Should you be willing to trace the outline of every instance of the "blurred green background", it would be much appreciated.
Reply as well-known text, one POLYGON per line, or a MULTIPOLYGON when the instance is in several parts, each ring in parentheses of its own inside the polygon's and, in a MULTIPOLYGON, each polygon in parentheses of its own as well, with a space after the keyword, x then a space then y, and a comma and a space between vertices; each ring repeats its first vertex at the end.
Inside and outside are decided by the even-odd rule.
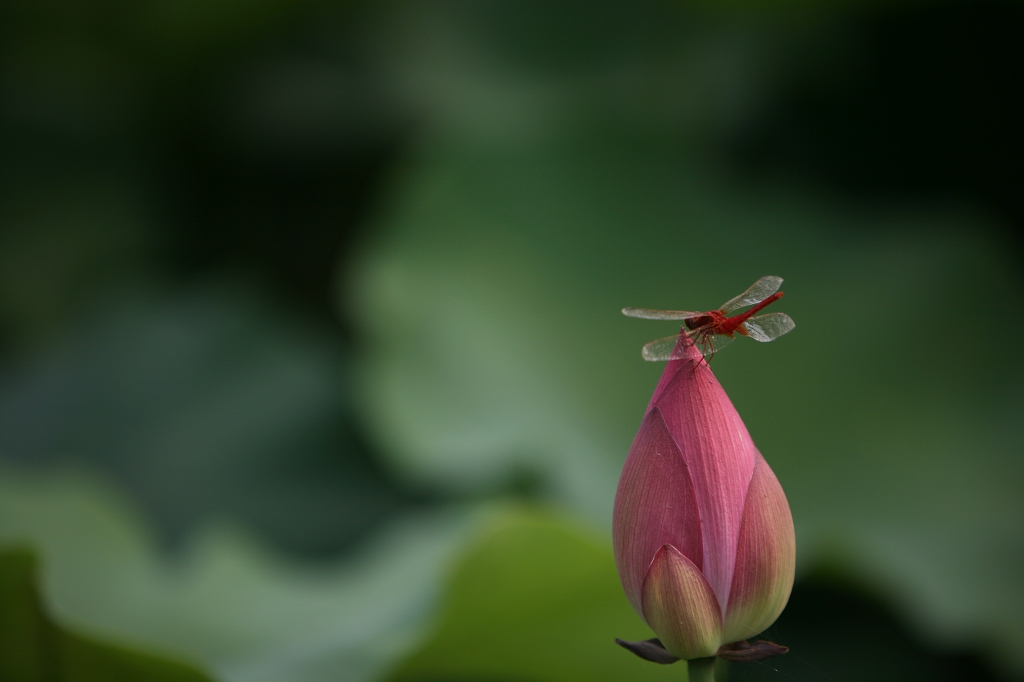
POLYGON ((673 332, 672 324, 623 319, 621 306, 712 309, 763 275, 782 275, 796 332, 770 345, 736 343, 712 364, 789 496, 798 532, 799 574, 789 608, 767 634, 793 652, 761 664, 722 664, 726 680, 1024 680, 1024 384, 1022 287, 1024 8, 1019 2, 536 2, 329 3, 322 0, 8 1, 0 13, 0 679, 267 682, 387 681, 536 682, 686 679, 682 666, 661 667, 636 659, 612 642, 651 636, 622 595, 610 556, 610 511, 619 470, 662 367, 641 362, 642 343, 673 332))

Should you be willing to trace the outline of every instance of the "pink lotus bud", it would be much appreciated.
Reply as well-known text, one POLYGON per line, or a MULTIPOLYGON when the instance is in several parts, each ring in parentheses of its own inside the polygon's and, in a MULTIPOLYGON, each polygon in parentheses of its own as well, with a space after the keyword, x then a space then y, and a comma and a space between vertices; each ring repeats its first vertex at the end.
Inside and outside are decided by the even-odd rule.
POLYGON ((632 606, 658 635, 661 645, 674 656, 686 660, 715 656, 721 647, 756 635, 773 623, 786 605, 793 583, 795 566, 795 534, 786 496, 772 471, 755 446, 741 418, 693 342, 681 334, 682 358, 668 362, 624 465, 615 500, 613 520, 614 553, 621 582, 632 606))

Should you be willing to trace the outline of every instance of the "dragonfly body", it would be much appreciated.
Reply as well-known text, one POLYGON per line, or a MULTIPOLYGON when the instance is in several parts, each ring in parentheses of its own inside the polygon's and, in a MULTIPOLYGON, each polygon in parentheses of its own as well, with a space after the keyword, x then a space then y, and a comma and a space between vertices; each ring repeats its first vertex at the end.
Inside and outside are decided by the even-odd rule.
POLYGON ((783 292, 776 292, 750 309, 740 314, 730 317, 720 310, 709 311, 704 314, 694 318, 688 318, 683 321, 688 330, 695 330, 706 327, 714 331, 714 333, 731 335, 738 332, 743 335, 748 335, 743 325, 748 319, 765 307, 783 296, 783 292))
POLYGON ((622 314, 646 319, 681 320, 683 325, 678 334, 645 344, 643 351, 644 358, 651 361, 670 360, 682 357, 679 341, 686 340, 698 346, 705 358, 710 359, 719 350, 734 339, 736 334, 753 338, 758 341, 765 342, 773 340, 793 329, 796 325, 785 313, 772 313, 756 316, 754 315, 783 296, 783 292, 778 291, 783 279, 770 276, 760 279, 743 293, 727 302, 718 309, 704 312, 678 311, 667 311, 651 309, 625 308, 622 314), (748 310, 730 317, 728 313, 752 305, 748 310))

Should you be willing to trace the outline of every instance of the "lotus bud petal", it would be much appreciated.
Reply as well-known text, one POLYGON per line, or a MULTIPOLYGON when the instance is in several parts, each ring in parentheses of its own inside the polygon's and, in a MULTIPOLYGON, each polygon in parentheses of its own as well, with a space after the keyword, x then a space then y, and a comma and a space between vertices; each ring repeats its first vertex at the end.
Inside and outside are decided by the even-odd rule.
POLYGON ((782 487, 754 444, 742 420, 697 348, 684 335, 680 335, 681 358, 668 362, 625 463, 615 499, 613 533, 616 564, 627 598, 671 654, 684 660, 714 656, 721 647, 749 638, 771 625, 783 609, 791 591, 795 567, 795 538, 792 519, 782 487))
POLYGON ((656 554, 645 579, 642 590, 642 607, 653 630, 658 633, 665 649, 680 659, 704 658, 715 655, 720 647, 722 628, 721 610, 716 597, 707 581, 693 562, 671 545, 665 545, 656 554))

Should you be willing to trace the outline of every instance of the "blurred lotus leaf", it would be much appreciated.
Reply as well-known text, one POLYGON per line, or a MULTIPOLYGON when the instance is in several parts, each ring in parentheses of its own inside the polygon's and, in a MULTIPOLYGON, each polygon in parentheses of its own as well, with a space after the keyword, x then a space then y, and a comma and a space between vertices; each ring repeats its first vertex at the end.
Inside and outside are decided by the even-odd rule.
POLYGON ((0 544, 21 543, 37 548, 42 560, 41 591, 59 620, 118 641, 179 655, 201 663, 219 679, 228 682, 324 682, 337 679, 341 670, 346 680, 370 680, 415 642, 422 622, 429 613, 444 571, 466 533, 466 518, 459 514, 423 516, 392 525, 349 561, 334 566, 301 567, 268 554, 234 531, 212 528, 195 540, 175 563, 162 560, 135 515, 103 487, 80 475, 26 475, 0 470, 0 544))
POLYGON ((36 561, 31 551, 23 548, 0 548, 0 678, 8 682, 99 682, 115 680, 131 680, 141 682, 203 682, 211 679, 192 667, 178 662, 107 643, 64 628, 53 622, 44 609, 36 584, 36 561))
POLYGON ((535 680, 539 682, 646 680, 676 680, 685 674, 681 665, 671 668, 643 663, 613 643, 616 635, 638 639, 650 636, 649 631, 622 596, 611 551, 604 539, 554 513, 528 509, 509 509, 493 514, 452 572, 435 628, 422 645, 387 678, 392 682, 409 682, 431 680, 535 680))
POLYGON ((332 337, 273 308, 239 285, 212 283, 171 295, 142 294, 99 302, 62 341, 0 367, 0 457, 35 466, 74 462, 99 469, 127 488, 172 540, 179 540, 209 517, 240 520, 286 548, 325 554, 336 552, 399 509, 404 500, 356 445, 348 418, 347 358, 332 337))

